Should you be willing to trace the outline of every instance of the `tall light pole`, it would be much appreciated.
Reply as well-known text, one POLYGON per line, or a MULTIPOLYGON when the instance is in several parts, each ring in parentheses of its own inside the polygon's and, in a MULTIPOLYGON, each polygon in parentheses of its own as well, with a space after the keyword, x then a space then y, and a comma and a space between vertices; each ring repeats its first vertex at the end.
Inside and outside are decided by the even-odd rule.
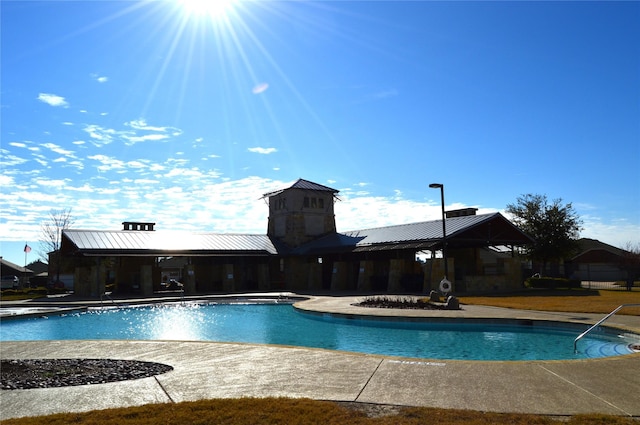
POLYGON ((446 249, 447 242, 446 235, 445 212, 444 189, 444 185, 440 183, 433 183, 428 186, 434 189, 440 189, 441 195, 442 220, 442 248, 444 264, 444 277, 443 281, 447 280, 448 274, 448 269, 446 249))

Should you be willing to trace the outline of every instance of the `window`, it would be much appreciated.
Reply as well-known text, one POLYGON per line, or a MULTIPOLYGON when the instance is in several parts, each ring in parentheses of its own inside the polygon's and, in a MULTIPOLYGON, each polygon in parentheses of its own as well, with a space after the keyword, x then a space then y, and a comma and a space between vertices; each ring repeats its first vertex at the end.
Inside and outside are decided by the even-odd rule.
POLYGON ((286 198, 279 198, 275 200, 274 204, 274 208, 275 210, 286 209, 286 198))
POLYGON ((318 208, 323 209, 324 207, 324 198, 308 197, 305 196, 303 202, 303 207, 306 208, 318 208))

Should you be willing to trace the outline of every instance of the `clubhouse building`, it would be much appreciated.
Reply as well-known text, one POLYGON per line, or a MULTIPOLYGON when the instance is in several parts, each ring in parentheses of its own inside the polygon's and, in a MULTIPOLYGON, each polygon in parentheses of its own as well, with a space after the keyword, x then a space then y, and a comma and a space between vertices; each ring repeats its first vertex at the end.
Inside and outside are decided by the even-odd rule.
MULTIPOLYGON (((174 231, 160 228, 151 222, 124 222, 121 230, 93 230, 63 229, 60 253, 65 273, 72 274, 75 294, 97 298, 107 290, 124 293, 133 292, 148 296, 167 287, 172 278, 183 283, 185 294, 225 292, 272 291, 309 291, 379 293, 424 293, 437 288, 444 274, 444 260, 436 255, 443 247, 442 220, 437 220, 337 233, 334 206, 339 191, 310 181, 300 179, 288 187, 264 194, 268 201, 269 213, 266 234, 230 234, 174 231), (426 255, 426 260, 417 260, 418 254, 426 255)), ((517 248, 533 241, 499 213, 477 215, 475 207, 446 212, 446 244, 448 277, 455 293, 486 292, 514 289, 522 285, 522 259, 516 255, 517 248)))

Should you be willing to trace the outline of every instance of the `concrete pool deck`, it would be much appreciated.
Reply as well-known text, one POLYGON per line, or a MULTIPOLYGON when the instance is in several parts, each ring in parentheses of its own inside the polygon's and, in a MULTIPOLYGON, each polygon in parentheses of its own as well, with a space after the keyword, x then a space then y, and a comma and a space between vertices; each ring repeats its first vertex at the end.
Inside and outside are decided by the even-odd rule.
MULTIPOLYGON (((104 358, 150 361, 172 365, 174 370, 164 374, 138 380, 60 388, 20 390, 1 390, 0 395, 0 419, 64 412, 73 412, 156 403, 168 403, 211 398, 262 397, 272 396, 397 405, 463 409, 497 412, 516 412, 552 415, 573 415, 583 413, 602 413, 640 418, 640 353, 625 356, 585 360, 500 362, 409 359, 304 348, 232 343, 158 341, 29 341, 25 342, 1 342, 0 354, 1 359, 54 358, 104 358)), ((315 297, 297 304, 299 308, 332 313, 422 317, 507 318, 594 323, 605 315, 555 313, 463 305, 463 310, 451 311, 395 310, 363 308, 350 305, 361 297, 315 297)), ((607 325, 640 333, 640 317, 617 315, 607 321, 607 325)), ((74 305, 67 301, 64 306, 74 305)))

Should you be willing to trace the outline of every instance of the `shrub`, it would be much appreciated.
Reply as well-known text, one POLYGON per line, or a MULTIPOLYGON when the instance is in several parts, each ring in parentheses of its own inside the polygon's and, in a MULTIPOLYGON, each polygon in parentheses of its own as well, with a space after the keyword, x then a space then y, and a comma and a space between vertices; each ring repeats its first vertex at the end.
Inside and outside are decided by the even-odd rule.
POLYGON ((37 288, 33 288, 25 289, 24 292, 29 295, 45 296, 49 293, 46 287, 38 287, 37 288))
POLYGON ((550 289, 565 288, 569 289, 576 288, 581 288, 581 281, 576 279, 555 278, 547 277, 531 277, 526 280, 525 285, 530 288, 543 289, 550 289))

